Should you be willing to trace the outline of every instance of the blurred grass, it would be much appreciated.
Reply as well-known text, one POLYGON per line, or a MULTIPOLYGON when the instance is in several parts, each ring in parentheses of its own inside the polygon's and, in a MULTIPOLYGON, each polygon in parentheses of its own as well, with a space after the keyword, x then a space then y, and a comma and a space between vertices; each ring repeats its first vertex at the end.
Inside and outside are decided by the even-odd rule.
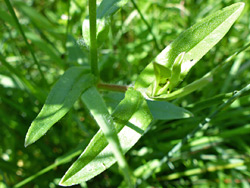
MULTIPOLYGON (((87 14, 87 2, 78 0, 65 1, 47 1, 29 0, 23 1, 11 0, 13 7, 30 45, 40 65, 45 78, 49 82, 49 87, 43 84, 42 78, 16 24, 5 3, 0 1, 0 104, 0 187, 11 187, 54 164, 56 159, 74 150, 79 143, 88 141, 98 128, 93 120, 83 108, 82 103, 78 102, 70 112, 39 141, 28 148, 24 148, 24 142, 25 134, 31 122, 39 111, 50 88, 64 71, 69 67, 76 65, 88 66, 88 50, 81 39, 81 28, 83 20, 87 14)), ((150 129, 126 156, 131 168, 139 179, 137 187, 249 187, 250 181, 250 141, 248 136, 250 132, 249 124, 250 120, 250 98, 249 94, 237 99, 232 105, 221 112, 209 123, 209 127, 204 131, 199 131, 171 160, 169 164, 163 164, 154 175, 148 177, 139 170, 144 168, 148 170, 162 159, 175 144, 192 131, 194 127, 232 96, 232 92, 239 90, 249 84, 250 78, 250 51, 246 49, 224 68, 206 88, 173 102, 193 112, 195 117, 189 119, 169 121, 155 121, 150 129)), ((102 80, 109 83, 120 84, 130 84, 135 81, 140 71, 160 52, 155 46, 155 39, 161 50, 172 41, 183 31, 208 14, 238 1, 234 0, 182 1, 152 0, 148 1, 135 1, 142 14, 152 29, 152 34, 131 1, 111 18, 111 25, 109 39, 101 47, 99 56, 100 74, 102 80)), ((190 72, 188 76, 181 85, 181 87, 201 77, 242 47, 250 41, 250 12, 249 1, 245 1, 246 5, 244 13, 221 42, 212 49, 190 72)), ((22 187, 55 187, 73 160, 68 159, 67 164, 53 166, 45 173, 27 183, 22 187)), ((118 172, 117 164, 110 169, 85 184, 74 187, 118 187, 122 179, 118 172)))

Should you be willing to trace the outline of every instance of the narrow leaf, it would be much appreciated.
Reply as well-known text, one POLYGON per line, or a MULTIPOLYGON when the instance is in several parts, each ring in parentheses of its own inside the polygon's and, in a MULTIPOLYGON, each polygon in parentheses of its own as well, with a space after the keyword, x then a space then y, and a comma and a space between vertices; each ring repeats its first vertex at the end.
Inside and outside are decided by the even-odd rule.
POLYGON ((50 92, 42 109, 38 115, 32 123, 27 133, 25 141, 25 147, 33 143, 41 137, 58 121, 68 112, 83 91, 93 85, 94 79, 92 75, 88 73, 89 71, 88 69, 81 67, 73 67, 68 69, 57 82, 54 86, 50 92))
POLYGON ((13 1, 14 5, 25 14, 36 24, 41 28, 48 30, 48 29, 52 29, 54 27, 48 20, 48 19, 38 12, 33 8, 29 6, 27 6, 27 4, 21 1, 13 1))
POLYGON ((173 104, 168 102, 162 101, 151 101, 147 100, 148 106, 155 120, 170 120, 186 118, 192 117, 193 115, 191 112, 183 108, 176 106, 173 104))
POLYGON ((111 16, 109 15, 113 14, 128 2, 128 0, 103 0, 99 6, 98 5, 97 12, 97 18, 100 19, 104 17, 111 16))
MULTIPOLYGON (((240 15, 244 7, 244 3, 236 3, 234 4, 214 13, 207 17, 202 20, 182 33, 176 40, 168 46, 155 58, 154 62, 162 65, 172 70, 175 58, 181 53, 185 51, 185 55, 181 66, 180 81, 184 78, 190 69, 215 45, 221 40, 231 27, 232 25, 240 15)), ((155 80, 155 76, 153 73, 153 67, 151 62, 142 72, 138 78, 135 84, 135 88, 137 88, 144 93, 145 88, 149 87, 151 83, 155 80)))
POLYGON ((120 167, 126 180, 127 184, 130 188, 133 184, 129 168, 126 161, 124 156, 122 150, 117 134, 114 124, 114 122, 111 116, 103 99, 98 91, 96 87, 92 87, 83 93, 81 98, 96 121, 100 127, 106 138, 110 146, 112 152, 117 160, 120 167))
MULTIPOLYGON (((112 116, 116 124, 115 126, 124 154, 137 142, 144 132, 152 120, 152 117, 147 106, 147 104, 140 92, 136 91, 130 88, 126 93, 125 97, 119 104, 113 113, 112 116)), ((60 184, 63 185, 68 186, 86 181, 94 177, 102 172, 108 168, 117 161, 113 156, 111 149, 103 133, 99 130, 98 132, 92 139, 88 146, 78 159, 70 168, 66 173, 62 179, 60 184)))

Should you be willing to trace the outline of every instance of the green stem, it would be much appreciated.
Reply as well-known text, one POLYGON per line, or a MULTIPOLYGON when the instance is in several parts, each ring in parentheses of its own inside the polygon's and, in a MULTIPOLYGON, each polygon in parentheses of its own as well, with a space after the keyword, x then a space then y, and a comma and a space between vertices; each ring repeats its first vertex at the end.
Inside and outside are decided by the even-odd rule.
POLYGON ((96 86, 100 89, 102 89, 110 91, 123 92, 123 93, 126 92, 129 87, 129 86, 118 85, 112 84, 100 83, 96 86))
POLYGON ((153 32, 152 33, 152 29, 151 27, 141 12, 139 8, 135 2, 134 0, 131 0, 133 5, 138 12, 141 18, 146 25, 148 30, 152 36, 153 38, 154 44, 155 42, 155 47, 156 47, 159 52, 160 50, 160 48, 157 41, 155 36, 153 32))
POLYGON ((37 173, 23 180, 15 185, 14 184, 14 188, 18 188, 23 186, 32 181, 38 177, 52 170, 58 166, 63 165, 61 164, 69 163, 72 159, 76 157, 80 154, 82 153, 82 149, 78 148, 77 148, 71 153, 67 154, 58 158, 60 158, 60 160, 57 160, 52 164, 41 170, 37 173))
POLYGON ((164 94, 154 98, 154 99, 158 100, 162 100, 167 101, 182 97, 189 94, 198 89, 200 89, 205 86, 213 80, 213 76, 221 70, 224 66, 228 65, 228 63, 232 61, 232 59, 245 50, 250 46, 250 41, 248 44, 244 46, 217 66, 201 78, 184 87, 177 90, 169 94, 164 94))
POLYGON ((64 45, 65 49, 65 53, 67 50, 67 43, 69 30, 70 22, 70 6, 71 0, 68 0, 68 2, 67 7, 68 5, 67 10, 68 17, 67 20, 66 30, 65 43, 65 47, 64 45))
POLYGON ((230 98, 224 103, 219 106, 216 111, 215 111, 210 115, 204 119, 202 123, 201 123, 190 133, 183 138, 181 142, 180 142, 176 145, 170 150, 166 159, 161 160, 166 162, 167 158, 169 158, 173 156, 173 154, 180 150, 181 147, 191 138, 200 130, 206 128, 206 126, 211 120, 213 118, 221 111, 226 108, 230 105, 237 99, 247 92, 249 92, 250 90, 250 84, 248 84, 248 85, 239 91, 238 92, 234 92, 232 97, 230 98))
POLYGON ((82 95, 82 99, 85 104, 101 129, 110 145, 112 151, 122 171, 128 187, 133 188, 133 179, 128 165, 123 154, 123 153, 117 133, 115 127, 113 120, 110 114, 109 113, 105 103, 103 99, 96 88, 97 87, 92 87, 85 91, 82 95))
POLYGON ((243 96, 250 91, 250 84, 248 84, 248 85, 239 91, 238 92, 234 92, 232 97, 230 98, 224 103, 219 106, 216 111, 215 111, 210 115, 203 120, 203 122, 199 123, 197 127, 194 129, 188 134, 177 144, 170 150, 166 156, 162 158, 159 164, 153 169, 151 173, 153 173, 155 170, 156 169, 164 164, 164 163, 169 162, 170 162, 170 160, 173 156, 175 154, 180 150, 182 146, 188 142, 198 131, 208 128, 208 123, 220 112, 226 108, 231 104, 237 99, 242 96, 243 96))
POLYGON ((40 65, 36 57, 32 47, 31 46, 28 42, 28 41, 24 32, 19 22, 17 17, 9 0, 5 0, 6 6, 7 4, 8 9, 10 12, 15 21, 16 24, 25 42, 25 43, 29 50, 31 54, 35 64, 36 64, 39 72, 42 78, 43 81, 47 86, 48 84, 45 78, 43 73, 42 72, 40 65))
POLYGON ((90 27, 90 56, 91 70, 94 75, 98 78, 99 78, 98 64, 97 51, 97 47, 96 30, 96 0, 89 0, 89 17, 90 23, 89 21, 90 27))

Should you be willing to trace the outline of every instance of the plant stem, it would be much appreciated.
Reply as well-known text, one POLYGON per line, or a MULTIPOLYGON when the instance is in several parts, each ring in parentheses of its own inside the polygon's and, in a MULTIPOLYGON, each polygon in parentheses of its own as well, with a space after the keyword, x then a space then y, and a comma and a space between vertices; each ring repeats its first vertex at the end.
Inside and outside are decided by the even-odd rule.
POLYGON ((31 46, 28 42, 28 41, 24 32, 19 22, 17 17, 9 0, 5 0, 5 2, 7 6, 9 11, 14 19, 15 22, 25 42, 25 43, 29 50, 31 54, 35 64, 37 65, 38 70, 41 75, 43 81, 47 86, 48 84, 46 80, 43 73, 42 72, 40 65, 36 57, 32 47, 31 46))
POLYGON ((234 92, 232 97, 230 98, 224 103, 219 106, 216 111, 213 112, 213 113, 203 120, 203 122, 198 125, 194 130, 183 138, 182 141, 175 145, 168 153, 167 158, 162 159, 162 161, 166 161, 168 157, 169 158, 172 157, 174 153, 175 153, 191 138, 200 130, 205 128, 206 126, 211 120, 213 118, 221 111, 226 108, 231 104, 238 98, 240 97, 247 92, 249 92, 250 90, 250 84, 248 84, 248 85, 239 91, 238 92, 234 92))
POLYGON ((194 129, 188 134, 177 144, 169 151, 167 155, 162 158, 160 162, 151 172, 151 174, 154 173, 155 169, 156 169, 161 166, 165 163, 168 162, 170 163, 170 159, 172 158, 174 154, 178 152, 184 144, 188 142, 198 131, 208 128, 208 124, 218 113, 226 108, 235 101, 235 100, 244 95, 250 91, 250 84, 248 84, 248 85, 239 91, 238 92, 234 92, 232 97, 228 99, 225 103, 221 104, 214 112, 203 120, 203 122, 199 123, 197 127, 194 129))
POLYGON ((52 164, 48 166, 31 176, 21 181, 15 185, 14 184, 14 188, 18 188, 23 186, 40 176, 52 170, 60 165, 68 163, 75 157, 76 157, 82 153, 82 149, 78 149, 78 148, 74 150, 73 151, 73 152, 67 155, 65 155, 60 157, 59 156, 60 160, 57 160, 52 164))
POLYGON ((68 14, 67 21, 66 29, 65 40, 65 44, 64 49, 65 47, 65 53, 67 50, 67 43, 69 31, 70 23, 70 8, 71 0, 68 0, 67 7, 68 5, 67 10, 67 16, 68 14))
POLYGON ((146 25, 148 30, 152 36, 153 38, 154 44, 155 42, 155 47, 156 47, 159 52, 160 50, 160 48, 157 41, 155 36, 153 32, 152 33, 152 29, 151 27, 141 12, 139 8, 135 2, 134 0, 131 0, 133 5, 138 12, 141 18, 146 25))
POLYGON ((81 98, 100 127, 106 138, 117 161, 119 166, 121 169, 123 173, 125 179, 129 188, 133 188, 133 179, 128 165, 123 154, 123 153, 117 133, 115 130, 115 126, 112 118, 108 111, 108 110, 105 103, 103 99, 96 88, 97 87, 92 87, 83 93, 81 98), (93 98, 93 100, 90 99, 93 98))
POLYGON ((99 78, 98 64, 97 51, 97 47, 96 30, 96 0, 89 0, 89 17, 90 23, 89 21, 90 31, 90 56, 91 70, 94 75, 98 78, 99 78))
POLYGON ((118 85, 112 84, 100 83, 96 86, 100 89, 102 89, 111 91, 122 92, 126 92, 129 87, 129 86, 118 85))
POLYGON ((250 42, 244 46, 232 55, 226 59, 205 75, 201 78, 184 87, 177 90, 169 94, 164 94, 158 97, 155 97, 155 99, 160 100, 167 101, 182 97, 189 94, 198 89, 200 89, 205 86, 213 80, 213 76, 219 72, 224 66, 228 65, 229 62, 239 54, 245 50, 249 47, 250 47, 250 42))

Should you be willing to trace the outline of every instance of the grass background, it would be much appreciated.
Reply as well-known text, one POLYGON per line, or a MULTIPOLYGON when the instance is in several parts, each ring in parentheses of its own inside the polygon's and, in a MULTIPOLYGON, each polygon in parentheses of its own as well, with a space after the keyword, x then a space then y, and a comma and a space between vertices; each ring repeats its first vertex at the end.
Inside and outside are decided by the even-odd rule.
MULTIPOLYGON (((81 152, 98 128, 80 101, 75 104, 73 109, 40 140, 28 148, 24 148, 24 139, 29 126, 40 110, 51 87, 67 68, 76 65, 88 66, 88 50, 81 37, 82 21, 88 14, 86 1, 79 0, 63 1, 28 0, 22 1, 13 0, 11 2, 30 45, 41 68, 41 72, 47 83, 43 79, 27 45, 20 32, 4 1, 0 1, 0 138, 0 187, 12 187, 16 184, 40 172, 40 176, 27 182, 23 187, 59 187, 57 184, 70 165, 81 152)), ((227 99, 231 96, 233 91, 241 89, 249 83, 250 77, 250 53, 247 49, 240 54, 214 78, 213 82, 201 90, 173 102, 191 111, 195 117, 181 120, 169 121, 155 121, 147 132, 126 156, 131 168, 140 179, 141 187, 250 187, 250 174, 249 170, 250 154, 249 140, 250 128, 250 99, 249 95, 237 99, 231 106, 221 112, 211 121, 206 129, 199 132, 171 159, 171 163, 162 165, 152 176, 147 177, 146 172, 151 170, 179 140, 192 131, 195 126, 212 113, 227 99)), ((163 49, 183 31, 207 15, 226 6, 239 1, 226 0, 210 0, 206 1, 196 0, 177 1, 155 0, 135 2, 151 27, 160 50, 158 50, 151 33, 130 1, 110 19, 111 24, 108 38, 99 46, 99 62, 101 79, 105 82, 124 85, 133 83, 142 69, 163 49)), ((245 45, 250 41, 250 14, 249 1, 245 1, 246 5, 244 12, 228 33, 190 72, 187 77, 180 86, 184 86, 201 77, 221 62, 245 45)), ((73 187, 118 187, 122 180, 116 164, 108 170, 86 183, 73 187)), ((114 102, 121 98, 113 93, 104 93, 107 102, 111 110, 114 102)))

